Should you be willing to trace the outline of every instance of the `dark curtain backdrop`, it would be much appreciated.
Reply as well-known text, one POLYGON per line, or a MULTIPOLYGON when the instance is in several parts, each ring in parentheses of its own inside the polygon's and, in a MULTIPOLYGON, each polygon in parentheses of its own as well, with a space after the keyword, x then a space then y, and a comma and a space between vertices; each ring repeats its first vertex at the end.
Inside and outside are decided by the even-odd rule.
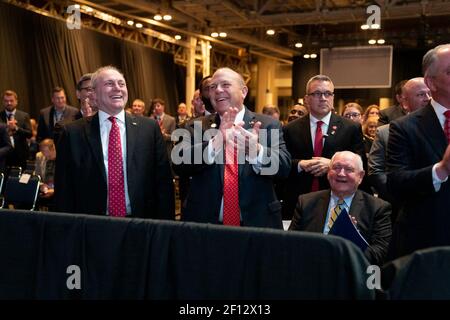
POLYGON ((85 73, 95 71, 98 67, 111 64, 123 71, 128 87, 129 98, 128 105, 136 98, 143 99, 148 107, 152 98, 160 97, 166 101, 166 113, 175 114, 178 102, 184 100, 185 78, 180 79, 185 73, 184 68, 175 64, 172 55, 86 29, 76 30, 69 30, 66 26, 65 22, 39 15, 5 3, 0 2, 0 90, 12 89, 19 94, 19 108, 30 113, 32 117, 37 117, 40 109, 50 105, 52 88, 58 85, 65 88, 69 105, 78 106, 75 91, 76 81, 85 73))

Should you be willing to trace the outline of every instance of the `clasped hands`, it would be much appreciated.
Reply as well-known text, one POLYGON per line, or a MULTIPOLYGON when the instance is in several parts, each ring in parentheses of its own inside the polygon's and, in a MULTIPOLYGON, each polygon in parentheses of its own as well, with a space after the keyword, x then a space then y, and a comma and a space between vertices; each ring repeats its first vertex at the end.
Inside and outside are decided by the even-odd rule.
POLYGON ((330 163, 331 160, 327 158, 321 157, 312 157, 311 159, 307 160, 300 160, 300 165, 303 171, 307 172, 315 176, 315 177, 319 177, 324 175, 328 172, 330 163))
POLYGON ((222 149, 225 143, 231 148, 237 148, 238 152, 243 152, 247 156, 251 158, 256 157, 261 148, 259 141, 259 132, 261 125, 259 121, 255 123, 252 129, 248 130, 244 129, 244 121, 241 121, 235 124, 235 118, 240 109, 233 107, 231 107, 223 114, 219 130, 223 139, 213 139, 213 147, 216 152, 222 149))

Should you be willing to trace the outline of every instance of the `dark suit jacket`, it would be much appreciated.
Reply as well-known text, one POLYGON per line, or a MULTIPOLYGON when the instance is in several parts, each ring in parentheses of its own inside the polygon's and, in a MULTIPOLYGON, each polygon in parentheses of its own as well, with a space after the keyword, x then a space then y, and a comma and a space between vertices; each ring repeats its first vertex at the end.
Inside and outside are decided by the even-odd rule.
POLYGON ((10 152, 11 152, 12 148, 11 142, 7 131, 7 126, 4 124, 0 124, 0 172, 1 172, 5 173, 6 165, 5 167, 7 157, 10 152))
MULTIPOLYGON (((99 120, 98 114, 91 117, 80 119, 65 125, 63 129, 57 150, 57 158, 55 180, 55 191, 57 210, 63 212, 97 214, 105 214, 107 202, 107 179, 103 160, 99 120)), ((133 216, 144 218, 151 218, 174 219, 174 194, 173 183, 166 151, 160 130, 155 121, 145 117, 133 117, 125 113, 127 145, 127 177, 128 191, 133 216)))
POLYGON ((376 190, 378 194, 381 198, 390 202, 391 198, 387 190, 386 160, 387 145, 388 141, 389 133, 389 124, 377 128, 377 132, 370 151, 368 159, 368 173, 369 179, 371 183, 376 190))
MULTIPOLYGON (((310 121, 309 115, 290 122, 284 129, 284 135, 287 148, 292 157, 292 163, 290 175, 286 183, 285 190, 285 197, 283 207, 283 215, 287 220, 293 215, 298 196, 302 194, 311 192, 311 188, 313 179, 313 175, 303 171, 298 173, 298 164, 300 160, 309 159, 313 158, 313 145, 311 136, 310 121)), ((351 151, 360 155, 365 163, 365 155, 362 130, 360 125, 347 119, 332 113, 327 134, 322 151, 322 157, 331 159, 335 152, 347 150, 351 151)), ((319 185, 321 190, 329 188, 329 184, 326 175, 319 178, 319 185)))
POLYGON ((380 112, 378 122, 378 126, 384 125, 390 123, 390 122, 407 114, 406 110, 404 109, 399 105, 394 105, 387 108, 380 110, 380 112))
MULTIPOLYGON (((56 144, 58 137, 55 138, 55 130, 54 117, 55 109, 53 105, 48 107, 41 110, 38 122, 37 141, 39 142, 47 138, 54 139, 56 144)), ((62 123, 68 123, 76 119, 79 114, 79 109, 67 105, 63 113, 63 118, 62 123)), ((62 126, 58 126, 58 131, 60 131, 62 126)))
MULTIPOLYGON (((18 128, 13 135, 14 141, 14 147, 7 157, 7 164, 11 166, 20 166, 24 171, 27 165, 27 161, 29 154, 29 147, 27 139, 31 138, 32 134, 29 114, 25 112, 16 109, 14 118, 16 119, 18 128)), ((6 111, 4 109, 0 114, 0 123, 6 123, 7 121, 6 111)))
MULTIPOLYGON (((260 141, 269 157, 273 154, 278 161, 279 166, 276 173, 268 175, 256 174, 252 165, 247 162, 239 165, 239 202, 242 221, 241 225, 245 226, 282 228, 281 205, 276 197, 273 185, 274 176, 284 177, 288 175, 290 167, 290 156, 286 149, 280 123, 267 116, 254 113, 246 109, 244 117, 244 129, 250 129, 253 124, 259 120, 262 124, 261 129, 274 130, 279 133, 279 138, 272 142, 270 132, 268 142, 260 141), (274 147, 277 146, 279 151, 278 157, 274 147)), ((181 176, 192 176, 190 187, 186 202, 186 207, 183 214, 183 220, 190 221, 219 224, 219 216, 221 203, 223 195, 223 183, 224 165, 215 163, 208 164, 201 160, 201 164, 176 164, 173 169, 181 176)), ((202 133, 211 128, 220 128, 220 118, 218 114, 212 114, 187 123, 186 127, 193 136, 195 122, 201 122, 202 133)), ((184 137, 182 142, 186 144, 184 152, 191 152, 191 163, 196 149, 201 154, 208 145, 208 141, 196 143, 192 138, 190 143, 184 137)), ((178 151, 182 144, 177 144, 174 151, 178 151)), ((263 166, 267 168, 270 164, 263 166)))
MULTIPOLYGON (((357 222, 357 228, 370 245, 365 251, 365 255, 372 264, 382 265, 386 255, 391 237, 391 222, 390 218, 391 208, 390 204, 382 200, 372 196, 362 191, 357 190, 350 206, 349 214, 355 218, 357 222)), ((326 222, 331 193, 330 189, 301 195, 298 200, 293 219, 288 230, 295 230, 322 233, 326 222)))
POLYGON ((392 247, 392 257, 396 257, 410 253, 418 249, 435 246, 450 245, 450 185, 449 181, 442 183, 439 192, 435 191, 432 181, 432 167, 441 160, 447 147, 447 142, 442 128, 431 104, 391 123, 390 127, 387 154, 387 162, 388 174, 387 178, 388 190, 393 197, 401 201, 401 205, 396 227, 393 234, 392 247))

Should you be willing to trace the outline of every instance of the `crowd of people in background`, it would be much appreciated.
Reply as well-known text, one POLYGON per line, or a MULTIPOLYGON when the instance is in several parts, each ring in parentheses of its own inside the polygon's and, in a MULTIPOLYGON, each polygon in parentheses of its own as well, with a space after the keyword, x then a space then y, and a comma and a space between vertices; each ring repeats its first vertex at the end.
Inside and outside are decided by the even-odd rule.
POLYGON ((67 105, 65 88, 56 86, 51 93, 51 105, 41 110, 37 121, 20 109, 19 96, 12 90, 3 91, 3 109, 0 114, 0 168, 6 175, 11 168, 21 167, 25 172, 42 176, 38 208, 71 213, 106 214, 111 216, 165 219, 175 219, 174 176, 179 190, 180 218, 185 221, 282 229, 282 220, 292 220, 289 229, 328 234, 341 210, 345 209, 370 245, 365 253, 370 262, 377 264, 421 248, 439 245, 450 245, 450 219, 446 210, 450 197, 447 179, 450 173, 450 79, 450 44, 431 49, 423 58, 423 76, 405 80, 395 85, 395 105, 382 109, 377 105, 362 106, 356 101, 349 101, 338 114, 334 104, 334 81, 326 75, 312 76, 306 85, 306 94, 302 102, 289 107, 286 118, 282 119, 280 109, 274 105, 261 106, 262 113, 253 112, 244 103, 248 89, 241 75, 229 68, 220 68, 213 75, 203 78, 193 94, 190 109, 183 101, 178 104, 176 114, 168 115, 165 100, 156 97, 148 102, 138 98, 128 105, 128 91, 124 75, 111 65, 80 77, 74 89, 79 100, 78 108, 67 105), (190 154, 198 150, 206 154, 199 163, 172 163, 172 152, 178 143, 172 134, 179 127, 193 133, 195 121, 199 122, 203 132, 215 128, 223 140, 213 136, 209 141, 184 141, 183 153, 190 154), (260 129, 278 133, 267 141, 262 141, 259 136, 260 129), (273 153, 277 156, 277 171, 268 173, 274 163, 273 153), (237 153, 246 159, 242 162, 232 159, 237 153), (243 146, 236 141, 248 141, 243 146))

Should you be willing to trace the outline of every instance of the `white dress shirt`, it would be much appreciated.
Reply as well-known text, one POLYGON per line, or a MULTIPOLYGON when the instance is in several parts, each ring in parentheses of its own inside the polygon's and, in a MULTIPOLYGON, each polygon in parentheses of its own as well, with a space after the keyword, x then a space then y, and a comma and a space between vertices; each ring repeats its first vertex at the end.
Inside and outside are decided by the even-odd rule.
MULTIPOLYGON (((431 103, 431 104, 435 112, 441 126, 442 130, 444 130, 444 127, 446 118, 444 114, 448 109, 443 106, 434 100, 432 98, 431 103)), ((436 172, 436 168, 438 164, 436 163, 432 168, 432 173, 433 185, 436 192, 438 192, 440 189, 442 183, 447 181, 448 177, 442 180, 439 178, 436 172)))

